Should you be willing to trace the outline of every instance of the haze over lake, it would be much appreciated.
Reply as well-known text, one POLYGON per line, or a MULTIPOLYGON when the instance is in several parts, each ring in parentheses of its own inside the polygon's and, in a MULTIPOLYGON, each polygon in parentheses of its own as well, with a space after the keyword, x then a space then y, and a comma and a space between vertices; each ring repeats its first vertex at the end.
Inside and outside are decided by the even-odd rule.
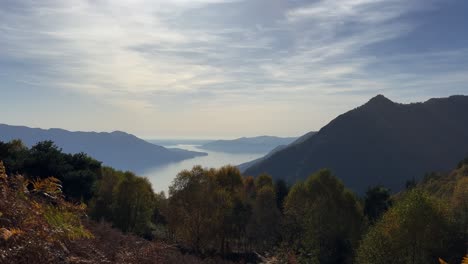
MULTIPOLYGON (((210 167, 218 168, 225 165, 238 165, 264 156, 267 152, 255 153, 232 153, 211 151, 199 148, 200 144, 194 144, 185 140, 181 140, 182 144, 162 145, 167 148, 176 148, 204 152, 208 154, 207 156, 202 156, 173 163, 148 169, 141 174, 148 178, 152 184, 154 191, 157 192, 164 191, 167 195, 168 191, 168 188, 171 184, 173 180, 179 172, 186 169, 190 170, 193 166, 198 165, 205 167, 212 168, 210 167)), ((162 142, 155 140, 153 140, 149 142, 162 142)), ((178 143, 173 141, 169 143, 178 143)))

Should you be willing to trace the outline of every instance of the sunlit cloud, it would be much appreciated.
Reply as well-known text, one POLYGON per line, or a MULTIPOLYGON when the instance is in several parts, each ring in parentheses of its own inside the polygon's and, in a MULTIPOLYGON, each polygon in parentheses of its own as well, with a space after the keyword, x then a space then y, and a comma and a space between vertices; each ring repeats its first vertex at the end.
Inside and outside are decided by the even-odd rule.
MULTIPOLYGON (((395 98, 408 98, 408 90, 412 90, 412 98, 422 98, 432 95, 443 95, 442 89, 458 93, 468 82, 464 76, 468 69, 467 49, 430 50, 423 53, 405 52, 388 56, 374 47, 415 34, 422 22, 416 17, 442 7, 444 1, 363 0, 321 1, 246 0, 242 1, 203 0, 139 1, 82 1, 69 2, 59 1, 6 1, 0 5, 0 76, 25 86, 71 92, 134 114, 155 117, 155 123, 169 125, 178 121, 185 122, 187 128, 198 122, 206 125, 203 115, 208 111, 217 111, 216 117, 224 116, 240 126, 254 126, 262 116, 264 131, 271 130, 283 134, 299 134, 313 128, 317 129, 342 109, 333 110, 305 124, 308 119, 307 108, 314 101, 314 111, 327 108, 330 102, 346 102, 346 108, 381 91, 395 98), (280 124, 266 123, 266 116, 278 115, 277 108, 286 111, 283 116, 300 115, 290 130, 279 128, 280 124), (239 113, 261 111, 256 115, 236 115, 236 108, 239 113), (424 91, 424 96, 416 90, 424 91)), ((233 126, 218 127, 220 135, 228 130, 242 133, 233 126)), ((262 128, 252 128, 251 133, 261 133, 262 128)))

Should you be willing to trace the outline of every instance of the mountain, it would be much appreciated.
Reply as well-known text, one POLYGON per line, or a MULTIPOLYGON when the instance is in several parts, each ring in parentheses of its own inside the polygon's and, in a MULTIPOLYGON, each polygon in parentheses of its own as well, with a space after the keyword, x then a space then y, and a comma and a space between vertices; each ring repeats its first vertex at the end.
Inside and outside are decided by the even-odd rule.
POLYGON ((257 137, 244 137, 232 140, 218 140, 210 142, 204 144, 199 148, 203 149, 222 152, 235 153, 263 153, 268 152, 272 150, 276 147, 282 145, 286 145, 297 139, 293 137, 281 138, 282 137, 267 136, 259 136, 257 137))
POLYGON ((364 192, 369 186, 381 184, 395 191, 401 190, 407 180, 422 177, 426 172, 435 171, 448 171, 456 162, 468 155, 468 96, 454 96, 447 98, 431 99, 423 103, 401 104, 395 103, 380 94, 364 105, 339 116, 324 127, 316 134, 297 144, 293 144, 275 153, 270 157, 248 168, 245 173, 249 175, 257 175, 264 172, 271 174, 275 178, 283 178, 290 182, 305 178, 312 173, 322 168, 330 168, 336 175, 342 179, 345 185, 360 193, 364 192))
POLYGON ((242 173, 250 167, 270 157, 274 154, 287 147, 288 146, 301 143, 312 136, 318 132, 314 132, 309 132, 306 134, 298 138, 294 141, 288 145, 279 145, 262 157, 248 162, 243 163, 237 166, 242 173))
POLYGON ((189 151, 178 149, 170 149, 160 146, 152 144, 133 135, 120 131, 116 131, 109 133, 103 132, 99 133, 95 132, 73 132, 61 129, 47 129, 31 128, 23 126, 13 126, 0 124, 0 140, 5 141, 9 141, 13 139, 21 139, 28 148, 40 141, 51 140, 66 153, 75 153, 84 152, 102 162, 106 165, 123 170, 129 170, 141 173, 150 168, 199 156, 206 155, 206 153, 189 151))

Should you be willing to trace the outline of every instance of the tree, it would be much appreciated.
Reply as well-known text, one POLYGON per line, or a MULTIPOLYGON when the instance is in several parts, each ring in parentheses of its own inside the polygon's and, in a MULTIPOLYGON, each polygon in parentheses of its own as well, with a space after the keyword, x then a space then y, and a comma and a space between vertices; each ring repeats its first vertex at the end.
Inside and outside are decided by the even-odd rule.
POLYGON ((257 190, 259 190, 264 187, 266 186, 271 187, 273 187, 273 180, 271 176, 267 174, 260 174, 255 180, 255 186, 257 190))
POLYGON ((6 143, 0 141, 0 159, 5 163, 6 169, 6 173, 9 175, 21 174, 24 173, 24 163, 28 155, 29 150, 23 143, 20 139, 16 139, 6 143))
POLYGON ((247 231, 250 240, 254 242, 257 249, 263 251, 270 249, 276 244, 279 237, 279 225, 280 213, 276 205, 276 198, 274 190, 271 186, 267 185, 258 190, 256 199, 253 208, 252 214, 247 231))
POLYGON ((369 231, 365 236, 358 250, 357 257, 357 262, 362 264, 371 263, 409 263, 414 264, 435 263, 439 257, 446 259, 452 259, 453 256, 447 256, 448 249, 452 244, 451 239, 453 232, 451 226, 448 207, 418 189, 414 189, 405 195, 403 199, 399 201, 383 215, 383 216, 369 231))
POLYGON ((283 209, 283 205, 284 201, 288 194, 289 190, 289 189, 285 181, 281 179, 280 179, 275 182, 276 201, 277 207, 282 213, 283 209))
POLYGON ((246 197, 246 199, 251 201, 252 200, 254 199, 256 195, 255 180, 252 176, 248 176, 243 179, 243 182, 244 190, 246 197))
POLYGON ((216 203, 222 200, 222 194, 216 191, 214 177, 210 171, 205 170, 200 166, 194 166, 191 171, 185 170, 178 174, 169 188, 168 209, 166 216, 168 220, 170 229, 174 234, 177 240, 190 247, 196 251, 201 252, 209 247, 212 243, 221 224, 218 217, 219 212, 218 208, 224 206, 216 203))
POLYGON ((131 232, 140 235, 146 235, 150 231, 151 225, 151 220, 153 215, 154 209, 155 196, 150 183, 146 178, 138 177, 129 172, 126 172, 123 179, 118 186, 115 195, 113 207, 114 222, 115 226, 122 230, 124 232, 131 232))
POLYGON ((452 211, 459 228, 461 235, 463 241, 465 241, 465 246, 468 251, 468 177, 464 177, 460 178, 457 182, 451 199, 452 211))
POLYGON ((286 232, 285 237, 295 250, 302 253, 302 258, 307 259, 303 261, 311 263, 351 263, 353 256, 353 250, 357 245, 362 225, 362 210, 356 198, 352 193, 345 189, 342 183, 328 170, 322 170, 310 176, 304 183, 298 183, 293 186, 286 199, 285 205, 286 227, 286 232))
POLYGON ((238 168, 233 166, 228 165, 223 167, 219 169, 214 173, 216 182, 218 186, 231 193, 239 191, 243 186, 243 182, 241 174, 238 168))
POLYGON ((377 186, 369 189, 366 193, 365 197, 364 214, 367 216, 371 223, 375 223, 375 221, 379 219, 384 212, 386 212, 391 205, 390 194, 389 190, 381 186, 377 186))
POLYGON ((27 158, 25 161, 25 172, 28 177, 35 177, 44 178, 52 176, 62 180, 65 172, 66 171, 71 169, 71 166, 66 162, 65 157, 59 148, 51 141, 42 141, 33 146, 30 150, 27 158))
POLYGON ((94 192, 94 196, 90 203, 90 212, 92 217, 97 220, 105 220, 111 222, 113 221, 114 214, 112 206, 115 205, 114 200, 114 195, 117 191, 117 189, 123 180, 125 176, 123 172, 115 170, 109 167, 103 167, 101 173, 101 179, 96 183, 94 192))
POLYGON ((63 154, 68 168, 63 173, 62 181, 64 188, 64 192, 69 198, 80 199, 87 202, 93 197, 93 188, 96 182, 101 176, 101 162, 94 159, 83 153, 73 154, 63 154))

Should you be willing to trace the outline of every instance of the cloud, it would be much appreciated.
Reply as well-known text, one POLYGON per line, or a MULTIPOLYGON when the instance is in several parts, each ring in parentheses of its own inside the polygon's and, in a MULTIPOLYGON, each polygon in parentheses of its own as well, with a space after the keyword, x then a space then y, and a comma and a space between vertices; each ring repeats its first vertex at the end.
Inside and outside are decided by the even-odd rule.
MULTIPOLYGON (((91 1, 83 0, 68 2, 50 0, 38 2, 23 0, 2 2, 0 10, 0 76, 21 81, 22 85, 29 85, 67 91, 94 98, 102 102, 137 113, 142 111, 147 115, 161 113, 173 114, 175 119, 183 120, 180 109, 187 111, 217 111, 234 120, 235 109, 224 110, 223 106, 232 105, 264 113, 276 113, 276 109, 304 112, 309 102, 313 101, 322 106, 328 103, 330 96, 356 96, 360 98, 385 91, 396 96, 406 94, 402 82, 410 89, 424 89, 433 91, 445 83, 457 87, 468 82, 463 77, 468 65, 460 63, 460 55, 466 63, 467 50, 435 51, 418 54, 387 55, 371 47, 403 38, 417 30, 420 22, 411 16, 437 9, 441 1, 367 0, 331 0, 305 1, 263 0, 224 0, 91 1), (291 110, 291 102, 304 109, 291 110), (425 79, 426 72, 438 72, 425 79), (451 67, 458 59, 457 68, 451 67)), ((255 124, 254 118, 244 117, 246 124, 255 124)))

